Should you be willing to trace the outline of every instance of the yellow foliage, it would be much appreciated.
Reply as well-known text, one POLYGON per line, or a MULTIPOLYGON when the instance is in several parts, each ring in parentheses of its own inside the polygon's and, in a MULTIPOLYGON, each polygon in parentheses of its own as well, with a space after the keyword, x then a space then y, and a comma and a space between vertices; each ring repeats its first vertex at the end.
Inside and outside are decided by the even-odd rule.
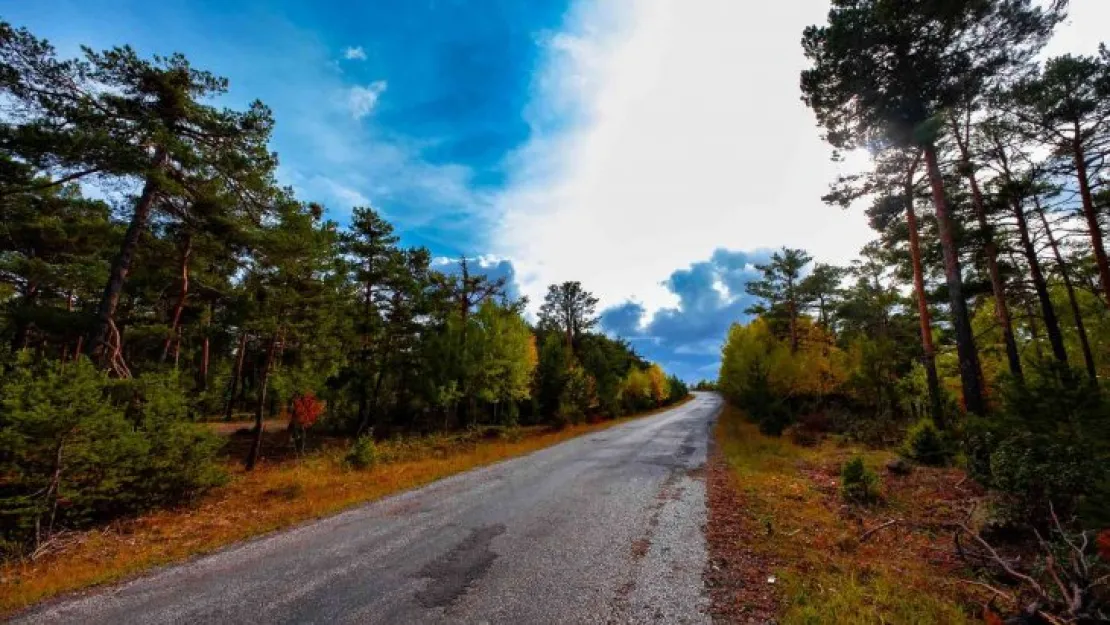
POLYGON ((669 396, 670 391, 669 384, 667 377, 662 368, 657 364, 652 364, 647 370, 647 376, 649 381, 651 397, 657 405, 661 405, 666 401, 669 396))
POLYGON ((624 380, 621 392, 621 399, 635 404, 645 402, 652 398, 651 380, 646 372, 633 366, 624 380))
POLYGON ((792 352, 788 341, 776 338, 763 318, 757 318, 747 325, 735 324, 731 327, 723 350, 719 381, 723 393, 734 398, 739 397, 744 391, 752 373, 756 371, 765 374, 771 392, 782 397, 826 395, 839 389, 847 379, 850 364, 848 356, 834 344, 830 336, 806 317, 798 320, 799 346, 798 352, 792 352))

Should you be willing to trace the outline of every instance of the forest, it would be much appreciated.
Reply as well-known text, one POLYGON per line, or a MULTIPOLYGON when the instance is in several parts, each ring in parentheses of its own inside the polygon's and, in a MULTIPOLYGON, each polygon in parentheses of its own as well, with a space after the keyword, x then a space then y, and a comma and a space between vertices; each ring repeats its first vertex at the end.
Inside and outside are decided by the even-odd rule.
POLYGON ((228 463, 240 461, 247 471, 265 463, 269 452, 263 424, 277 418, 299 456, 312 453, 320 439, 347 441, 346 465, 357 468, 373 464, 375 441, 490 428, 559 427, 640 412, 684 399, 687 386, 598 329, 597 299, 578 282, 552 284, 534 322, 503 280, 492 279, 465 257, 455 261, 434 258, 428 249, 403 247, 391 223, 372 207, 355 207, 343 225, 329 219, 323 206, 297 196, 276 180, 277 155, 268 147, 275 120, 261 101, 242 109, 221 108, 229 81, 192 66, 183 55, 143 57, 127 46, 62 59, 48 42, 10 24, 0 24, 0 340, 0 552, 10 558, 33 555, 59 533, 190 501, 228 480, 228 463), (213 421, 243 422, 237 458, 227 458, 226 442, 205 425, 213 421))
MULTIPOLYGON (((816 116, 823 137, 838 154, 866 149, 871 168, 836 180, 823 200, 835 209, 863 204, 876 237, 848 267, 817 263, 804 250, 782 248, 747 286, 753 321, 731 326, 716 386, 765 433, 808 445, 829 432, 878 448, 892 449, 921 466, 957 466, 989 492, 987 512, 948 527, 979 550, 977 564, 995 574, 987 586, 1018 604, 1025 622, 1099 622, 1106 617, 1106 560, 1099 566, 1093 533, 1110 525, 1110 268, 1105 247, 1110 211, 1110 50, 1104 45, 1087 55, 1044 56, 1041 52, 1066 14, 1066 1, 1045 5, 1019 0, 928 3, 887 0, 833 0, 827 23, 806 28, 801 42, 808 65, 799 78, 804 101, 816 116)), ((860 464, 841 475, 845 500, 868 501, 878 478, 860 464)))

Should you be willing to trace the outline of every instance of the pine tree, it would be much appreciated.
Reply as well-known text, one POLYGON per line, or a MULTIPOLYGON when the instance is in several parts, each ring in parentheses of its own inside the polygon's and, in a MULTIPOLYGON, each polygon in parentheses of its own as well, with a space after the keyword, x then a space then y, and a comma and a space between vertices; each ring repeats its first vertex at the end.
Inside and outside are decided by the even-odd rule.
POLYGON ((547 327, 560 330, 572 352, 581 336, 596 326, 599 321, 595 311, 599 300, 589 292, 583 289, 581 283, 576 281, 570 281, 562 283, 550 285, 539 313, 540 322, 547 327))
POLYGON ((1026 134, 1053 148, 1056 154, 1070 161, 1071 169, 1068 173, 1076 180, 1104 297, 1110 306, 1110 262, 1107 257, 1093 187, 1094 176, 1091 168, 1105 159, 1110 148, 1110 50, 1103 44, 1097 56, 1063 56, 1049 59, 1040 74, 1020 82, 998 99, 998 103, 1016 116, 1026 134))
POLYGON ((918 148, 923 154, 938 222, 959 355, 965 405, 970 412, 982 414, 985 409, 980 368, 966 303, 955 233, 957 226, 949 208, 937 147, 943 126, 941 116, 986 92, 1001 76, 1027 62, 1042 46, 1063 14, 1056 6, 1048 11, 1032 6, 1028 0, 982 0, 954 3, 922 3, 911 0, 834 0, 827 25, 807 27, 803 36, 803 50, 813 66, 802 73, 801 84, 805 102, 814 110, 829 142, 839 150, 865 145, 897 149, 918 148))
POLYGON ((746 286, 747 293, 764 301, 750 307, 745 311, 751 314, 765 315, 773 319, 785 318, 788 329, 791 351, 797 353, 799 346, 798 317, 809 302, 805 299, 808 294, 802 283, 802 270, 813 260, 804 250, 785 248, 773 254, 770 263, 763 265, 756 265, 756 269, 762 273, 762 279, 749 282, 746 286))

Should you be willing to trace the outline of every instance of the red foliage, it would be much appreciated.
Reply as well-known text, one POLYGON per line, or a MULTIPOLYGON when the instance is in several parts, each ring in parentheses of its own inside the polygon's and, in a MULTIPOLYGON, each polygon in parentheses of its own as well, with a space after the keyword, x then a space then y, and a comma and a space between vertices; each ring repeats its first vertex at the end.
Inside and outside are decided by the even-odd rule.
POLYGON ((1104 529, 1099 534, 1096 540, 1097 549, 1101 557, 1108 562, 1110 562, 1110 529, 1104 529))
POLYGON ((988 607, 984 609, 984 615, 983 613, 984 622, 988 625, 1003 625, 1004 622, 1002 618, 988 607))
POLYGON ((323 412, 324 408, 324 404, 315 396, 313 392, 309 391, 294 398, 292 403, 291 422, 292 425, 303 429, 308 429, 315 423, 323 412))

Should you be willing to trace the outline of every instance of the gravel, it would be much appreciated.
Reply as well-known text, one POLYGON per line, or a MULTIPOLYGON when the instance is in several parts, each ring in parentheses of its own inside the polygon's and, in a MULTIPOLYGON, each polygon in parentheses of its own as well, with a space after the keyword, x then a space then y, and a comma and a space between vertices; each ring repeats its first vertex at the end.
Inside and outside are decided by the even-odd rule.
POLYGON ((701 577, 706 566, 706 489, 703 475, 709 426, 722 405, 718 395, 697 393, 695 399, 668 411, 576 439, 529 455, 459 475, 298 528, 268 536, 92 594, 53 601, 16 618, 19 623, 708 623, 708 602, 701 577))

